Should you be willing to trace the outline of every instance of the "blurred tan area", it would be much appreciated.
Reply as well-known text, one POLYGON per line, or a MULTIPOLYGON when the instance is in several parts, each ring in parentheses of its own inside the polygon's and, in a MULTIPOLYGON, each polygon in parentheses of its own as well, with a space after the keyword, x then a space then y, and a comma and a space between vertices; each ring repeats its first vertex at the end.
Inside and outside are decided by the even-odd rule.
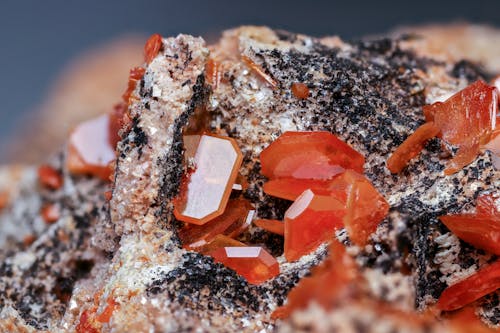
MULTIPOLYGON (((39 108, 33 111, 31 116, 23 121, 15 136, 8 144, 7 163, 41 163, 51 154, 61 149, 69 132, 77 123, 108 111, 119 101, 127 84, 129 69, 142 63, 143 59, 142 50, 147 36, 126 36, 84 53, 69 64, 55 80, 52 89, 39 108)), ((446 25, 438 24, 399 28, 392 31, 391 35, 399 35, 403 33, 411 33, 422 37, 411 42, 408 46, 423 56, 431 56, 440 60, 455 62, 465 58, 479 64, 487 71, 493 74, 500 74, 500 30, 489 26, 455 23, 446 25)), ((216 41, 212 33, 207 40, 216 41)))
POLYGON ((45 100, 26 117, 20 123, 15 135, 8 141, 5 163, 39 163, 45 160, 50 155, 61 149, 71 129, 80 122, 111 110, 114 105, 121 100, 121 96, 126 88, 130 68, 140 65, 143 60, 143 46, 147 36, 131 35, 118 38, 110 42, 85 52, 68 64, 55 79, 45 100))
POLYGON ((475 25, 464 23, 454 23, 445 25, 439 24, 432 24, 414 27, 403 27, 395 30, 394 34, 410 33, 424 37, 416 41, 411 41, 414 45, 415 51, 423 56, 431 56, 440 60, 455 62, 463 59, 470 60, 479 64, 488 72, 492 74, 500 74, 500 29, 485 25, 475 25))

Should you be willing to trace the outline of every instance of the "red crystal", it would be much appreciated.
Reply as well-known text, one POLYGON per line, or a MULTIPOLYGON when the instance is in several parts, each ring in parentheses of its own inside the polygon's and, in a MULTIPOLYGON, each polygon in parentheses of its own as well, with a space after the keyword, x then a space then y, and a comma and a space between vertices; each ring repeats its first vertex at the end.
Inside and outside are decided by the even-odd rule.
POLYGON ((388 212, 389 206, 384 198, 371 183, 370 181, 363 176, 351 170, 346 170, 346 172, 334 179, 331 186, 339 190, 345 189, 347 194, 346 207, 346 213, 343 219, 344 224, 351 240, 357 245, 361 246, 365 245, 369 237, 377 228, 380 222, 384 219, 388 212))
POLYGON ((457 237, 478 248, 488 251, 497 255, 500 255, 500 218, 496 218, 488 215, 480 214, 460 214, 456 215, 451 215, 438 217, 457 237))
POLYGON ((42 217, 47 224, 51 224, 57 221, 60 217, 60 212, 59 207, 55 204, 48 204, 44 206, 43 206, 40 213, 42 217))
POLYGON ((302 83, 297 82, 292 84, 291 89, 294 96, 300 99, 307 99, 309 95, 309 88, 303 83, 302 83))
POLYGON ((387 168, 393 173, 399 173, 408 163, 412 159, 418 155, 424 147, 425 143, 430 139, 436 136, 439 132, 439 128, 432 122, 428 122, 421 126, 402 143, 391 156, 387 161, 387 168))
POLYGON ((445 170, 445 174, 451 174, 461 169, 473 161, 479 153, 480 146, 488 142, 496 125, 496 117, 498 106, 498 97, 496 88, 488 85, 484 82, 479 80, 460 91, 448 99, 444 102, 437 102, 431 105, 424 106, 424 113, 428 122, 433 122, 440 130, 440 136, 450 144, 458 146, 458 151, 445 170))
POLYGON ((132 93, 135 89, 138 81, 141 80, 145 72, 145 69, 141 67, 135 67, 130 70, 128 83, 127 85, 127 89, 122 96, 123 101, 128 105, 129 104, 129 100, 132 93))
POLYGON ((500 256, 500 213, 496 203, 499 198, 498 193, 491 193, 478 196, 476 203, 476 213, 448 215, 439 217, 440 220, 458 237, 464 241, 471 244, 476 247, 500 256))
MULTIPOLYGON (((193 156, 195 167, 188 180, 185 188, 181 188, 181 192, 175 202, 174 214, 177 219, 189 223, 201 225, 222 214, 225 209, 242 161, 242 155, 233 138, 205 134, 200 136, 196 149, 196 153, 186 152, 186 156, 193 156)), ((185 138, 185 142, 194 141, 192 138, 185 138)))
POLYGON ((254 221, 255 225, 263 229, 272 233, 280 235, 284 235, 284 227, 285 225, 283 221, 268 219, 258 219, 254 221))
POLYGON ((111 146, 115 148, 117 144, 121 138, 119 134, 120 130, 129 124, 130 120, 127 114, 127 107, 125 103, 120 103, 115 105, 110 115, 109 126, 109 141, 111 146))
POLYGON ((264 71, 264 69, 248 57, 242 54, 241 58, 244 63, 256 74, 263 80, 272 88, 276 88, 278 84, 277 81, 264 71))
POLYGON ((179 230, 179 237, 181 240, 184 247, 191 248, 201 246, 212 240, 217 235, 227 232, 231 237, 235 237, 243 230, 245 229, 241 227, 247 223, 247 216, 249 212, 253 208, 247 200, 243 199, 233 199, 228 202, 226 209, 223 214, 202 225, 197 225, 187 224, 179 230))
POLYGON ((215 236, 212 240, 205 244, 201 246, 189 249, 206 255, 207 255, 214 251, 224 247, 243 247, 247 246, 247 245, 234 239, 224 235, 220 234, 215 236))
POLYGON ((56 190, 60 188, 61 187, 63 183, 63 179, 60 173, 52 167, 47 165, 43 165, 38 168, 38 177, 40 184, 52 190, 56 190))
POLYGON ((109 115, 103 115, 99 117, 82 123, 75 128, 71 134, 68 146, 66 163, 69 171, 74 174, 90 174, 101 178, 108 181, 112 171, 110 165, 115 159, 115 149, 111 146, 110 141, 109 125, 110 119, 109 115))
POLYGON ((207 83, 211 86, 213 90, 216 90, 220 82, 221 78, 221 73, 219 69, 220 65, 218 62, 213 59, 209 59, 207 62, 205 70, 205 79, 207 83))
POLYGON ((482 297, 495 291, 500 288, 500 260, 498 260, 493 263, 481 269, 471 276, 445 289, 438 300, 437 307, 442 310, 449 311, 455 310, 475 301, 482 297))
POLYGON ((364 157, 334 135, 328 132, 319 131, 317 132, 286 132, 271 144, 262 152, 260 156, 262 168, 262 174, 271 179, 286 177, 291 177, 299 179, 329 179, 335 175, 341 173, 345 169, 352 169, 363 173, 364 157))
POLYGON ((149 38, 145 44, 144 48, 145 60, 148 64, 155 58, 161 49, 163 44, 162 43, 162 38, 160 34, 154 34, 149 37, 149 38))
POLYGON ((305 190, 310 189, 314 192, 318 194, 324 195, 328 195, 332 192, 329 188, 330 180, 301 179, 289 178, 281 178, 273 179, 265 183, 263 187, 265 193, 272 196, 284 199, 293 201, 302 194, 305 190))
MULTIPOLYGON (((224 231, 224 235, 225 235, 232 238, 236 238, 244 232, 250 225, 251 224, 255 214, 255 210, 253 209, 249 209, 228 228, 224 231)), ((253 205, 249 207, 253 208, 253 205)))
POLYGON ((246 279, 250 284, 260 284, 270 279, 279 274, 279 265, 275 258, 262 248, 260 247, 224 247, 210 253, 214 260, 223 264, 227 267, 235 270, 238 274, 246 279))
POLYGON ((374 232, 381 221, 388 213, 389 205, 367 178, 351 170, 347 170, 327 181, 317 180, 305 180, 289 178, 274 179, 264 185, 264 189, 266 193, 285 199, 294 199, 301 190, 310 190, 316 195, 327 197, 331 197, 338 202, 343 204, 343 212, 345 215, 342 220, 349 234, 350 239, 356 244, 361 246, 365 245, 370 234, 374 232))
POLYGON ((101 323, 108 323, 110 320, 112 316, 114 311, 119 307, 119 303, 118 303, 111 297, 107 299, 107 304, 103 311, 96 317, 96 320, 101 323))
POLYGON ((298 283, 290 292, 287 297, 287 303, 283 306, 275 310, 272 315, 272 319, 286 318, 295 310, 302 309, 306 307, 312 300, 326 309, 330 309, 337 299, 343 295, 342 291, 345 290, 348 285, 354 281, 359 274, 354 260, 346 253, 344 246, 336 241, 333 241, 329 249, 329 254, 323 263, 312 269, 311 276, 303 278, 298 283))
POLYGON ((342 227, 342 220, 345 214, 345 204, 336 198, 331 196, 324 196, 316 194, 310 190, 306 190, 290 207, 285 214, 284 243, 284 251, 287 261, 293 261, 298 259, 302 256, 309 253, 315 249, 323 242, 330 240, 334 237, 334 231, 342 227))
POLYGON ((76 333, 98 333, 100 332, 100 328, 98 323, 96 322, 95 317, 96 308, 94 306, 93 308, 84 310, 81 314, 80 319, 78 324, 75 328, 76 333))
POLYGON ((500 193, 492 193, 486 194, 479 195, 476 201, 476 214, 483 214, 498 217, 500 217, 500 206, 496 202, 500 203, 500 193))

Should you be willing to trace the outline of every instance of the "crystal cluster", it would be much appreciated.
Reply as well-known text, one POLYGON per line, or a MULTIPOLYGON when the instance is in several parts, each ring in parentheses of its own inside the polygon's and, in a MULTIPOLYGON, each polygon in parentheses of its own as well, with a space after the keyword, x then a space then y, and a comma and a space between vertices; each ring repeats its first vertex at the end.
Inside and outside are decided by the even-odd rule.
MULTIPOLYGON (((281 198, 294 201, 285 214, 284 225, 284 253, 287 261, 294 261, 313 251, 322 243, 329 241, 333 238, 335 230, 345 227, 351 240, 356 244, 361 246, 365 245, 370 235, 386 215, 389 207, 386 201, 363 175, 364 157, 348 145, 329 132, 286 132, 261 153, 262 173, 270 179, 264 186, 264 190, 267 194, 281 198)), ((281 230, 275 221, 259 221, 259 225, 268 231, 281 230)))

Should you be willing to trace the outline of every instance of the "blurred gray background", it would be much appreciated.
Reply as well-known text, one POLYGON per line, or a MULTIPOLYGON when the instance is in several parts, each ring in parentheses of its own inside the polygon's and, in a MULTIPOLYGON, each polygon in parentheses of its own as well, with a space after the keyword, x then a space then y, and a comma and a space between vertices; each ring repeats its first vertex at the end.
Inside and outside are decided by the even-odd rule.
POLYGON ((69 62, 84 51, 96 46, 103 45, 117 37, 132 33, 144 36, 157 32, 165 36, 174 35, 181 32, 215 38, 222 29, 243 24, 265 25, 313 35, 337 34, 346 40, 368 34, 382 33, 397 26, 430 22, 470 21, 500 26, 500 0, 460 1, 401 1, 312 1, 298 0, 276 1, 266 0, 228 1, 193 1, 189 0, 171 1, 147 0, 143 1, 65 0, 3 0, 0 5, 0 101, 0 163, 7 162, 4 153, 9 138, 20 131, 20 124, 28 120, 49 91, 56 77, 69 62))

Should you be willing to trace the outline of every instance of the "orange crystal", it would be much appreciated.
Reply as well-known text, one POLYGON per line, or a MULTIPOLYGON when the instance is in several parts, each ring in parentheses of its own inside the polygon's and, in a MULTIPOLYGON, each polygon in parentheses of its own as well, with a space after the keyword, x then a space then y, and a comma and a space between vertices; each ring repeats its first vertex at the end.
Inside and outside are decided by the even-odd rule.
POLYGON ((305 190, 310 189, 316 194, 329 195, 334 191, 330 188, 331 180, 300 179, 289 178, 281 178, 273 179, 265 183, 263 187, 265 193, 270 195, 276 197, 293 201, 299 197, 305 190))
POLYGON ((313 268, 309 277, 302 278, 296 286, 289 293, 287 299, 287 303, 283 306, 275 310, 272 314, 272 318, 287 318, 294 310, 303 309, 312 301, 314 301, 325 309, 330 309, 337 299, 343 296, 349 285, 358 277, 359 273, 356 264, 352 258, 347 254, 343 245, 334 240, 329 248, 329 255, 321 265, 313 268))
POLYGON ((201 246, 195 248, 191 248, 191 250, 207 255, 212 252, 219 249, 225 247, 245 247, 245 244, 227 236, 220 234, 215 236, 211 241, 201 246))
POLYGON ((103 311, 97 316, 96 320, 101 323, 108 323, 110 320, 112 316, 114 311, 119 307, 119 303, 118 303, 111 297, 107 299, 107 304, 103 311))
POLYGON ((398 147, 387 161, 387 168, 393 173, 398 173, 404 169, 410 160, 417 156, 422 150, 426 142, 430 139, 436 136, 439 132, 439 128, 432 122, 428 122, 421 126, 412 134, 398 147))
POLYGON ((482 268, 471 276, 451 286, 444 290, 439 299, 436 307, 441 310, 450 311, 458 309, 486 295, 495 291, 500 288, 500 260, 498 260, 493 263, 483 268, 482 268))
POLYGON ((499 206, 496 202, 500 203, 500 193, 492 193, 486 194, 479 195, 476 201, 476 214, 484 214, 492 216, 500 217, 500 213, 499 206))
POLYGON ((219 85, 221 79, 220 64, 216 61, 213 59, 209 59, 207 62, 205 69, 205 79, 207 83, 211 86, 213 90, 216 90, 219 85))
POLYGON ((238 233, 237 230, 242 230, 237 227, 246 224, 249 211, 253 208, 247 200, 243 199, 233 199, 228 202, 226 209, 223 214, 202 225, 197 225, 187 224, 179 230, 179 237, 181 240, 184 247, 191 248, 201 246, 212 240, 217 235, 227 232, 230 234, 234 232, 233 236, 237 237, 238 233), (228 231, 232 227, 234 229, 228 231))
POLYGON ((496 118, 498 106, 498 97, 496 88, 488 85, 483 81, 479 80, 460 91, 448 99, 444 102, 437 102, 431 105, 423 106, 424 114, 428 122, 433 122, 441 130, 440 135, 444 140, 453 145, 457 145, 459 148, 454 158, 450 161, 449 166, 445 170, 445 174, 451 174, 459 170, 473 161, 479 153, 480 146, 488 142, 496 125, 496 118))
POLYGON ((135 89, 138 81, 142 79, 144 75, 145 71, 145 69, 141 67, 135 67, 130 70, 128 83, 127 84, 127 89, 122 96, 123 101, 128 105, 129 104, 129 100, 132 94, 132 93, 135 89))
POLYGON ((497 255, 500 255, 500 213, 497 204, 499 197, 498 193, 481 194, 476 200, 476 213, 448 215, 439 217, 440 220, 458 237, 464 241, 478 248, 483 249, 497 255))
POLYGON ((81 314, 78 325, 75 328, 76 333, 98 333, 100 332, 100 328, 97 322, 96 323, 95 315, 96 309, 94 306, 93 308, 84 310, 81 314))
POLYGON ((498 218, 482 214, 458 214, 454 215, 440 216, 439 218, 447 227, 452 232, 459 238, 468 243, 476 247, 498 255, 500 255, 500 218, 498 218))
POLYGON ((47 224, 51 224, 57 221, 60 217, 60 211, 59 207, 55 204, 48 204, 44 206, 43 206, 40 213, 42 217, 47 224))
POLYGON ((228 228, 224 231, 224 235, 229 236, 227 237, 235 238, 242 234, 250 225, 252 222, 255 214, 255 210, 254 209, 250 209, 243 215, 239 218, 228 228))
MULTIPOLYGON (((174 215, 177 219, 186 222, 199 225, 203 225, 214 218, 221 215, 225 209, 242 161, 242 155, 234 139, 221 136, 204 134, 199 137, 198 145, 189 144, 192 147, 196 146, 196 153, 185 151, 188 156, 193 156, 195 167, 188 180, 187 185, 181 192, 175 201, 174 215)), ((186 136, 186 142, 192 142, 192 136, 186 136)))
POLYGON ((235 270, 238 274, 246 279, 250 284, 260 284, 270 279, 279 274, 279 265, 275 258, 261 247, 222 247, 210 253, 214 260, 223 264, 227 267, 235 270))
POLYGON ((118 103, 120 104, 115 105, 112 112, 110 113, 109 128, 109 141, 111 146, 115 148, 117 144, 121 138, 119 134, 120 130, 129 124, 130 120, 127 114, 127 105, 123 103, 118 103))
POLYGON ((255 225, 263 229, 272 233, 280 235, 284 235, 284 223, 283 221, 268 219, 258 219, 254 221, 255 225))
POLYGON ((352 169, 363 173, 364 157, 348 145, 329 132, 323 131, 317 131, 315 132, 286 132, 262 151, 260 156, 262 169, 262 174, 271 179, 283 177, 291 177, 301 179, 329 179, 335 175, 344 171, 344 169, 352 169))
POLYGON ((297 82, 296 82, 292 84, 291 89, 294 96, 300 99, 307 99, 309 95, 309 89, 306 84, 297 82))
POLYGON ((69 171, 74 174, 90 174, 101 178, 108 181, 112 171, 109 164, 114 161, 116 156, 114 147, 110 145, 110 134, 109 130, 110 126, 110 115, 103 115, 99 117, 82 123, 75 128, 71 134, 68 145, 66 164, 69 171))
POLYGON ((277 87, 278 83, 273 77, 266 73, 262 67, 257 64, 252 60, 248 57, 242 54, 241 58, 244 63, 255 73, 263 80, 273 88, 277 87))
POLYGON ((63 183, 63 179, 60 173, 52 167, 48 165, 43 165, 38 168, 38 177, 40 184, 52 190, 56 190, 60 188, 61 187, 63 183))
POLYGON ((157 56, 163 45, 161 35, 156 33, 156 34, 151 35, 145 44, 144 49, 145 60, 148 64, 157 56))
POLYGON ((342 220, 345 214, 345 204, 337 198, 330 196, 319 195, 310 190, 306 190, 289 208, 285 214, 284 243, 284 251, 287 261, 294 261, 316 249, 320 244, 333 238, 335 230, 342 227, 342 220))
POLYGON ((363 176, 351 170, 346 170, 346 172, 335 178, 331 184, 332 188, 337 188, 338 190, 345 189, 347 194, 346 207, 346 213, 343 219, 344 224, 351 240, 357 245, 361 246, 365 245, 369 237, 377 228, 380 222, 384 219, 388 212, 389 206, 384 198, 371 183, 370 181, 363 176))

